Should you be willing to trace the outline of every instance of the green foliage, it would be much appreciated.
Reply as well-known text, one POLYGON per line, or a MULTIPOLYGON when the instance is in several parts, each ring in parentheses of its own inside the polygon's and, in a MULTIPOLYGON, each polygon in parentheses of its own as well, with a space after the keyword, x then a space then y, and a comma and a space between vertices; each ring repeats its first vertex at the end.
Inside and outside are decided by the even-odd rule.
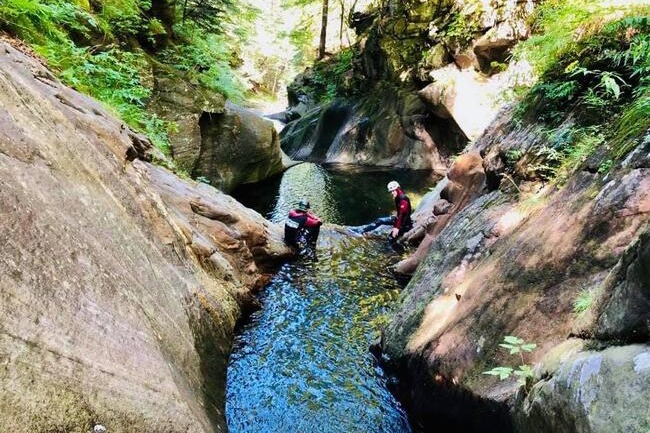
POLYGON ((154 144, 167 153, 169 145, 167 134, 170 124, 144 110, 151 91, 142 84, 141 78, 148 69, 148 63, 143 53, 132 53, 113 48, 96 53, 87 48, 80 48, 68 41, 66 42, 49 42, 41 46, 36 46, 37 52, 47 58, 50 66, 56 71, 63 82, 102 101, 120 117, 133 128, 148 135, 154 144))
POLYGON ((543 107, 542 120, 546 122, 558 122, 570 108, 586 104, 585 117, 594 123, 599 120, 588 107, 607 113, 634 96, 638 96, 640 89, 647 87, 648 75, 650 68, 650 42, 648 18, 637 14, 650 12, 650 8, 633 8, 623 11, 631 16, 609 23, 600 22, 612 10, 596 0, 548 0, 537 11, 536 26, 541 33, 518 45, 514 56, 529 60, 541 75, 541 80, 533 89, 522 107, 522 111, 543 107))
POLYGON ((51 39, 59 39, 63 36, 53 21, 53 11, 51 6, 43 3, 38 0, 3 0, 0 4, 0 28, 9 32, 20 35, 24 38, 31 41, 51 39))
MULTIPOLYGON (((169 133, 176 126, 147 112, 146 107, 151 95, 151 89, 143 78, 152 76, 148 57, 138 46, 156 47, 156 36, 168 36, 165 24, 153 13, 151 0, 99 0, 92 2, 90 11, 70 0, 0 0, 0 29, 11 33, 31 44, 35 51, 44 57, 63 82, 100 100, 132 127, 148 135, 153 142, 165 152, 169 152, 169 133)), ((184 16, 178 15, 173 20, 185 19, 184 24, 176 26, 177 37, 162 54, 153 53, 157 60, 172 66, 198 86, 219 92, 235 100, 242 100, 245 86, 233 71, 239 60, 235 47, 250 31, 256 12, 248 3, 231 0, 196 0, 185 3, 184 16)))
POLYGON ((580 315, 584 314, 591 306, 594 300, 594 292, 588 289, 584 289, 580 291, 577 297, 574 301, 573 306, 573 310, 575 314, 580 315))
POLYGON ((565 182, 571 174, 577 170, 595 150, 605 142, 605 138, 603 134, 599 132, 599 128, 592 127, 590 128, 579 129, 574 131, 574 141, 571 145, 564 148, 560 161, 560 165, 556 172, 559 183, 565 182))
POLYGON ((305 67, 315 59, 316 53, 312 46, 314 37, 313 32, 314 21, 312 16, 304 18, 295 28, 288 32, 279 34, 282 37, 287 37, 293 46, 296 48, 296 52, 293 58, 293 63, 299 67, 305 67))
POLYGON ((619 159, 625 156, 635 145, 635 139, 650 128, 650 88, 645 93, 641 94, 635 101, 626 108, 614 126, 614 137, 612 141, 613 148, 613 157, 619 159))
POLYGON ((521 338, 514 336, 505 336, 502 343, 498 345, 507 350, 510 355, 519 355, 521 363, 517 368, 506 366, 498 366, 490 370, 482 372, 483 374, 496 376, 501 380, 505 380, 514 375, 518 378, 518 383, 521 385, 525 385, 528 378, 533 376, 533 371, 530 365, 526 364, 524 361, 523 353, 531 352, 538 346, 534 343, 527 343, 521 338))
POLYGON ((137 0, 103 0, 101 10, 99 14, 100 19, 108 24, 108 28, 115 37, 124 39, 136 36, 141 33, 146 27, 146 22, 143 13, 143 7, 145 10, 151 5, 144 4, 137 0))
POLYGON ((253 7, 246 1, 226 0, 184 0, 183 4, 181 21, 183 25, 190 24, 194 25, 208 33, 222 35, 230 33, 235 34, 240 37, 246 32, 247 24, 254 21, 259 11, 253 7))
POLYGON ((505 155, 506 159, 506 163, 508 166, 512 166, 516 164, 523 155, 524 154, 523 150, 519 149, 509 149, 505 155))
POLYGON ((614 163, 615 162, 611 159, 607 159, 600 164, 598 169, 598 173, 603 174, 604 174, 608 173, 611 169, 614 163))
POLYGON ((302 90, 313 96, 315 100, 321 103, 326 103, 331 101, 337 97, 351 94, 354 90, 351 75, 352 74, 357 53, 352 47, 341 51, 329 59, 316 63, 307 81, 307 86, 302 90))
POLYGON ((560 58, 571 52, 575 52, 577 30, 581 28, 585 29, 590 27, 593 19, 598 20, 604 8, 600 0, 547 0, 537 7, 532 18, 534 24, 533 28, 534 34, 527 40, 522 42, 515 47, 513 55, 516 59, 524 59, 530 62, 537 74, 542 75, 558 62, 560 58))
POLYGON ((563 181, 586 160, 589 155, 608 141, 612 143, 609 163, 599 171, 606 171, 635 146, 635 140, 650 127, 650 24, 650 7, 623 10, 626 17, 610 22, 603 22, 602 14, 609 9, 588 0, 571 0, 564 2, 550 0, 541 5, 537 23, 546 31, 541 41, 533 38, 520 46, 518 55, 541 55, 545 60, 535 65, 544 73, 519 106, 516 116, 518 122, 527 121, 544 124, 546 128, 546 144, 535 150, 533 171, 542 178, 563 181), (560 25, 555 22, 569 15, 573 17, 560 25), (573 29, 569 36, 565 24, 573 29), (561 47, 555 45, 560 40, 561 47), (550 49, 554 54, 546 53, 550 49))
POLYGON ((468 47, 481 28, 480 20, 474 15, 478 12, 474 11, 470 14, 469 11, 460 11, 452 14, 452 17, 448 25, 441 34, 444 39, 453 41, 461 47, 468 47))
POLYGON ((164 63, 169 65, 182 72, 189 81, 220 93, 235 101, 241 101, 244 97, 245 84, 234 74, 231 64, 239 60, 227 41, 227 36, 210 33, 206 33, 200 29, 180 25, 175 28, 177 35, 183 39, 185 43, 174 46, 161 52, 160 57, 164 63))
POLYGON ((537 345, 533 343, 527 343, 522 339, 518 337, 514 336, 504 336, 504 343, 498 345, 508 350, 510 354, 518 354, 524 352, 530 352, 535 349, 537 345))

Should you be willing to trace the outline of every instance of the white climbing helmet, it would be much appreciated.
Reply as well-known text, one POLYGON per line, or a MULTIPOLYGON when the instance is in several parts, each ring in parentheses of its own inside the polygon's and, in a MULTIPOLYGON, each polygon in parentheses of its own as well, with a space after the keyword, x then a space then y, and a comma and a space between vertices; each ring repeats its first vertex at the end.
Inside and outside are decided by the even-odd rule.
POLYGON ((387 184, 387 188, 389 192, 392 192, 396 190, 401 187, 397 181, 391 181, 387 184))

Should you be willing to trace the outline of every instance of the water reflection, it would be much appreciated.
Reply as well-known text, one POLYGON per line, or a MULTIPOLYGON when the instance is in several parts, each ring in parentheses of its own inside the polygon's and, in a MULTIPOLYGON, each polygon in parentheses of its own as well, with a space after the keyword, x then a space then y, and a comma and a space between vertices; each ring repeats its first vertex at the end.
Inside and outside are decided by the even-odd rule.
POLYGON ((255 313, 237 338, 228 371, 226 414, 230 431, 234 433, 279 432, 288 433, 309 432, 336 433, 365 432, 407 433, 411 431, 406 416, 386 387, 387 378, 367 350, 398 297, 399 287, 386 267, 389 260, 394 259, 384 243, 368 240, 351 239, 337 243, 332 249, 318 251, 318 260, 304 260, 285 265, 262 294, 263 309, 255 313))
POLYGON ((390 213, 395 208, 392 199, 386 191, 387 182, 394 179, 400 182, 411 199, 412 203, 417 204, 419 198, 429 190, 437 181, 430 172, 402 170, 376 170, 362 169, 356 166, 337 165, 323 166, 312 163, 303 163, 286 170, 282 176, 253 185, 243 185, 233 192, 233 196, 243 204, 256 210, 275 222, 283 221, 287 213, 302 197, 306 197, 311 203, 313 209, 325 222, 348 225, 358 225, 370 222, 376 218, 390 213))

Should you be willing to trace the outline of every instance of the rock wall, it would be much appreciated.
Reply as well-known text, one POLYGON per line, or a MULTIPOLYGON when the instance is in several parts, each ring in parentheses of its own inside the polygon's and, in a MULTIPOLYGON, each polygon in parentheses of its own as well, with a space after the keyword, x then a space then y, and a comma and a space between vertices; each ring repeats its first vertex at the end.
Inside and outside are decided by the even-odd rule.
POLYGON ((505 105, 503 92, 530 79, 530 74, 520 65, 508 63, 511 47, 529 35, 527 20, 535 5, 534 1, 481 3, 460 0, 380 2, 367 11, 354 14, 352 21, 358 36, 352 68, 342 77, 326 75, 338 65, 310 69, 298 77, 289 87, 291 116, 302 116, 290 124, 282 139, 283 148, 292 157, 304 160, 427 169, 443 173, 451 166, 449 156, 457 153, 470 141, 477 139, 486 129, 505 105), (340 81, 338 91, 346 96, 347 104, 335 101, 318 110, 306 111, 318 99, 314 89, 321 88, 323 80, 340 81))
POLYGON ((208 432, 227 431, 223 414, 225 371, 235 323, 273 263, 290 253, 281 244, 281 230, 209 186, 183 180, 147 162, 152 156, 151 144, 106 112, 100 104, 61 85, 40 63, 0 41, 0 211, 1 215, 0 296, 0 431, 17 433, 88 432, 98 423, 112 432, 208 432))
POLYGON ((377 92, 375 96, 352 102, 337 101, 306 113, 300 120, 289 123, 282 133, 282 148, 293 159, 317 162, 338 163, 431 170, 437 173, 446 173, 450 156, 460 151, 468 143, 465 136, 452 119, 439 119, 429 113, 424 103, 415 95, 391 89, 377 92))
MULTIPOLYGON (((470 150, 483 156, 483 175, 451 189, 461 194, 450 194, 449 184, 437 191, 438 197, 428 199, 428 209, 420 209, 419 223, 428 234, 428 245, 417 253, 424 258, 403 293, 401 304, 382 336, 382 350, 404 379, 398 389, 417 420, 429 428, 446 424, 465 431, 578 432, 642 431, 648 426, 647 402, 650 397, 649 341, 650 313, 647 289, 650 283, 645 267, 650 214, 650 172, 647 159, 649 140, 639 139, 636 150, 605 176, 592 168, 589 162, 563 185, 522 182, 516 188, 510 176, 497 177, 509 148, 527 149, 540 140, 533 130, 497 122, 470 150), (525 363, 536 367, 535 374, 522 389, 514 377, 503 381, 482 373, 498 366, 516 366, 525 363), (537 349, 523 359, 510 355, 499 346, 507 334, 537 344, 537 349), (574 305, 586 292, 592 297, 587 312, 576 312, 574 305), (468 198, 455 210, 453 195, 468 198), (467 411, 478 411, 475 417, 467 417, 467 411), (578 337, 580 345, 570 343, 578 337)), ((459 157, 448 179, 472 179, 471 170, 460 170, 465 161, 459 157)))

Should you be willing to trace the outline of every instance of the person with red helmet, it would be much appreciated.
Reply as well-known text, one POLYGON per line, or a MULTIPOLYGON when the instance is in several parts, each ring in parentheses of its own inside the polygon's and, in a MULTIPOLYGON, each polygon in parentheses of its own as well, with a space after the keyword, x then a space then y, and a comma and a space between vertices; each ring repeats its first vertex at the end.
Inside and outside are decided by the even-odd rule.
POLYGON ((285 233, 284 240, 286 244, 292 247, 301 249, 307 246, 315 247, 319 234, 322 221, 315 215, 309 211, 310 207, 310 203, 305 199, 301 199, 296 208, 290 211, 285 222, 285 233))

